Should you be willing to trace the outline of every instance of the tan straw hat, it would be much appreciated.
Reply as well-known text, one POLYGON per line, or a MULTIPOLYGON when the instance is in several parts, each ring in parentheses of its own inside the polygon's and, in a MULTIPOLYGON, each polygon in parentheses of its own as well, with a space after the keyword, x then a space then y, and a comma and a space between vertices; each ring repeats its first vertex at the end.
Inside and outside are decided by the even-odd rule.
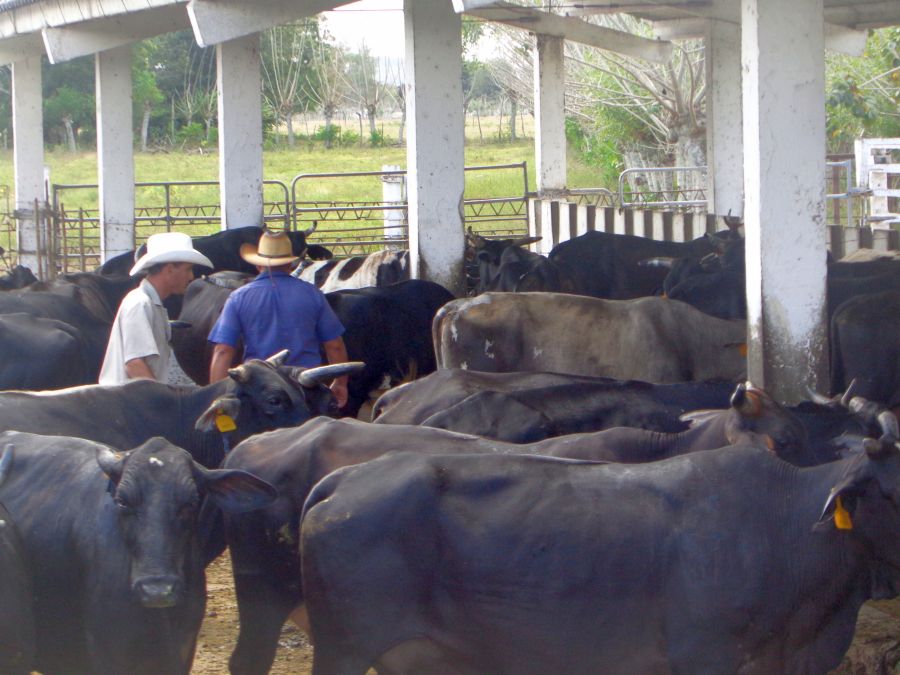
POLYGON ((248 244, 243 244, 240 249, 241 258, 250 264, 266 267, 276 267, 292 263, 299 258, 293 254, 292 243, 286 232, 274 232, 264 231, 260 237, 258 245, 248 244))
POLYGON ((193 248, 192 240, 187 234, 175 232, 166 232, 152 235, 147 239, 146 252, 134 265, 129 274, 134 276, 156 264, 163 263, 190 263, 213 268, 212 262, 204 255, 193 248))

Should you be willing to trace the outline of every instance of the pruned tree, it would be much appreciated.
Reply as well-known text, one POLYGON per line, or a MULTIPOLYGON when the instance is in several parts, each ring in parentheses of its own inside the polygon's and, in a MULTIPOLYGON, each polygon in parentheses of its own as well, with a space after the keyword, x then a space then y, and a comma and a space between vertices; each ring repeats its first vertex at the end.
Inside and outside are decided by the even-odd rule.
POLYGON ((387 86, 379 77, 378 60, 373 56, 364 42, 360 44, 357 52, 346 55, 345 79, 346 95, 348 100, 368 121, 370 137, 373 141, 377 137, 376 116, 387 94, 387 86))
POLYGON ((346 97, 345 62, 344 52, 324 38, 313 49, 311 57, 313 67, 306 73, 302 87, 304 94, 315 108, 321 112, 325 121, 324 139, 326 148, 332 148, 335 133, 332 119, 346 97))
POLYGON ((295 144, 294 116, 306 108, 309 102, 304 95, 303 85, 314 62, 313 56, 319 37, 319 23, 317 17, 310 17, 299 21, 274 27, 263 33, 262 48, 263 95, 266 102, 272 109, 278 122, 286 124, 288 145, 292 148, 295 144))

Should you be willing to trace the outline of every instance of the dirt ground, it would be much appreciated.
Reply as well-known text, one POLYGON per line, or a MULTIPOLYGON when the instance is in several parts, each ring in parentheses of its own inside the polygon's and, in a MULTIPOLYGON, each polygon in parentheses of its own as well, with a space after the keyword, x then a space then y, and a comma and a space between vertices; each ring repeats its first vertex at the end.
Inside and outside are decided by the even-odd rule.
MULTIPOLYGON (((206 615, 199 634, 197 651, 191 673, 197 675, 219 675, 228 673, 228 659, 235 645, 238 632, 238 620, 236 600, 234 593, 230 559, 227 552, 207 568, 207 602, 206 615)), ((283 628, 275 661, 271 673, 275 675, 310 675, 312 664, 312 649, 304 634, 290 623, 283 628)))
MULTIPOLYGON (((220 675, 228 672, 228 659, 236 642, 238 630, 238 617, 229 556, 227 552, 207 568, 207 606, 206 615, 199 634, 197 650, 192 671, 193 675, 220 675)), ((270 672, 274 675, 310 675, 312 666, 312 648, 305 635, 290 623, 283 628, 275 661, 270 672)), ((867 675, 872 672, 882 672, 880 663, 875 667, 867 667, 861 662, 867 660, 854 653, 852 659, 854 663, 845 662, 842 667, 832 672, 832 675, 867 675)), ((900 599, 867 604, 900 620, 900 599)), ((871 633, 883 632, 883 626, 876 630, 861 625, 857 638, 862 638, 871 633)), ((884 637, 878 639, 879 651, 884 648, 884 637)), ((895 673, 900 675, 900 668, 895 673)))

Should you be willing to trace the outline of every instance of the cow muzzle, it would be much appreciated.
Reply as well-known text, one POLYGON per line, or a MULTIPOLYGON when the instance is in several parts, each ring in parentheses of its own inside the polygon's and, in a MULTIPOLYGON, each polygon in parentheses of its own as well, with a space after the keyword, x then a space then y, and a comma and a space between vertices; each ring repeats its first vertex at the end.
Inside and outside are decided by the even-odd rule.
POLYGON ((160 575, 142 577, 134 582, 132 588, 141 604, 147 608, 166 608, 173 607, 181 601, 181 581, 178 577, 170 575, 160 575))

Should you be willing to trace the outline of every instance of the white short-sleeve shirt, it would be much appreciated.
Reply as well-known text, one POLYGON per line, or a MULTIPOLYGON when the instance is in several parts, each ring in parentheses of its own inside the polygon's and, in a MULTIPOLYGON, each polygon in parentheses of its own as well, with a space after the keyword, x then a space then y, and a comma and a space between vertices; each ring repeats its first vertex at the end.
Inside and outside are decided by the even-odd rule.
POLYGON ((122 301, 113 324, 98 383, 105 385, 120 384, 130 381, 125 369, 126 362, 136 358, 143 358, 158 381, 165 382, 171 357, 170 330, 167 311, 154 287, 144 278, 139 287, 128 293, 122 301))

